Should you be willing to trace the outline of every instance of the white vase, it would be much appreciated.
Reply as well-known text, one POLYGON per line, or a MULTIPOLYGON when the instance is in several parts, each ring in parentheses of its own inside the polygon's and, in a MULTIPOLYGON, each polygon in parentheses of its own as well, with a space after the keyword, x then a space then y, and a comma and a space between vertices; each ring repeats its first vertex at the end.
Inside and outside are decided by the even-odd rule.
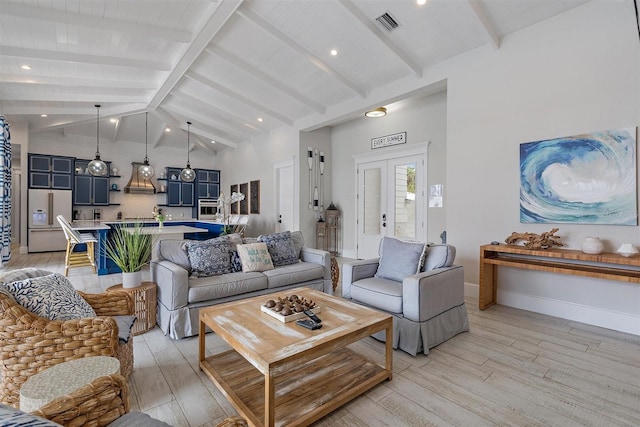
POLYGON ((587 254, 598 254, 602 253, 604 246, 601 240, 597 237, 586 237, 582 244, 582 251, 587 254))
POLYGON ((617 253, 620 255, 627 257, 631 257, 638 253, 638 250, 630 243, 624 243, 618 248, 617 253))
POLYGON ((123 288, 134 288, 140 286, 142 282, 141 277, 141 270, 136 272, 122 272, 123 288))

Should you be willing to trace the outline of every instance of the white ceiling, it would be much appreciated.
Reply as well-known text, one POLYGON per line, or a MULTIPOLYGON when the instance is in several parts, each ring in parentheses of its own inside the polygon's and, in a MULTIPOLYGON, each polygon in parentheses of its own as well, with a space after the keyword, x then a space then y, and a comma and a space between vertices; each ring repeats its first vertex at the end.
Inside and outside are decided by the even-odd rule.
POLYGON ((0 113, 15 121, 27 121, 32 133, 58 129, 67 133, 95 136, 96 104, 102 104, 100 138, 144 143, 144 111, 149 111, 149 146, 184 146, 186 122, 191 120, 194 148, 210 151, 230 147, 285 124, 292 125, 312 115, 322 122, 328 108, 356 98, 366 105, 369 91, 400 79, 419 78, 425 68, 487 43, 499 50, 503 37, 586 3, 588 0, 429 0, 423 7, 409 0, 0 0, 0 113), (387 11, 399 22, 399 27, 389 33, 374 20, 387 11), (337 57, 329 54, 333 47, 339 51, 337 57))

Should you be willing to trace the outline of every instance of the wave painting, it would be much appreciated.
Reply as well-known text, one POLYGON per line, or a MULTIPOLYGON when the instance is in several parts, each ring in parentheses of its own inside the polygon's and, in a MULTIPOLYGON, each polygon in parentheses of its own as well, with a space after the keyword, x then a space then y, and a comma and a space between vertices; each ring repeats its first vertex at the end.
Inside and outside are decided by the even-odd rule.
POLYGON ((520 223, 565 223, 631 225, 637 225, 636 128, 628 128, 520 144, 520 223))

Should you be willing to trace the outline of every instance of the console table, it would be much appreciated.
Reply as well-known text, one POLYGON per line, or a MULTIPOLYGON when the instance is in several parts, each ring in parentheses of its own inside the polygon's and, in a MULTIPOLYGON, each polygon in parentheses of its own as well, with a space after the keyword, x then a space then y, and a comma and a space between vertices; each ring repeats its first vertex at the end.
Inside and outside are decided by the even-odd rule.
POLYGON ((556 273, 635 283, 640 283, 640 257, 625 257, 614 253, 586 254, 579 250, 557 249, 558 248, 532 250, 522 246, 502 244, 498 245, 481 245, 480 250, 479 300, 479 309, 483 310, 496 303, 497 285, 497 266, 503 266, 556 273))

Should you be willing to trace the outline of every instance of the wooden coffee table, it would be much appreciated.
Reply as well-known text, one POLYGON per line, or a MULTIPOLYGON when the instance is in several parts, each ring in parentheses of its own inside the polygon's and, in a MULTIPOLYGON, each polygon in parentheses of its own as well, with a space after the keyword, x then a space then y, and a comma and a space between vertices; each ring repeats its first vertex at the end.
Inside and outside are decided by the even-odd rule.
POLYGON ((392 378, 392 316, 307 288, 299 288, 200 309, 199 352, 200 366, 244 418, 253 426, 305 426, 310 424, 385 380, 392 378), (317 315, 322 319, 323 328, 311 331, 292 323, 285 323, 261 311, 260 306, 268 300, 293 294, 315 301, 322 311, 317 315), (345 347, 350 344, 381 330, 386 330, 385 366, 382 366, 345 347), (208 326, 234 349, 205 358, 205 332, 208 326))

